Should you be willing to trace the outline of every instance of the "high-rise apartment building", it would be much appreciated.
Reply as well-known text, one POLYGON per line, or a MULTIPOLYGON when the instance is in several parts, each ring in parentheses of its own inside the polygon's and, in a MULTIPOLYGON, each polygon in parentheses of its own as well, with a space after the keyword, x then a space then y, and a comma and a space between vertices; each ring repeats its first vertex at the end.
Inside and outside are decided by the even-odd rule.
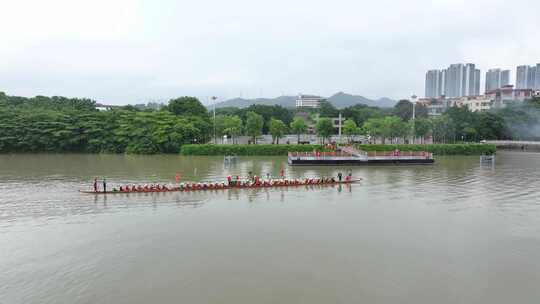
POLYGON ((510 70, 502 70, 501 73, 500 87, 501 87, 505 86, 510 85, 510 70))
POLYGON ((426 97, 431 98, 437 98, 444 95, 447 97, 475 96, 480 94, 480 70, 475 68, 474 64, 470 63, 468 64, 453 64, 444 70, 431 70, 426 73, 426 80, 425 87, 426 97))
POLYGON ((502 70, 498 68, 494 69, 491 69, 486 72, 485 85, 485 90, 486 92, 498 89, 509 84, 510 72, 509 70, 502 70))
POLYGON ((446 72, 438 70, 431 70, 426 73, 425 86, 425 97, 433 98, 437 98, 444 94, 445 88, 445 80, 446 72))
POLYGON ((535 66, 531 66, 523 65, 517 67, 516 74, 516 89, 540 89, 540 63, 535 66))
POLYGON ((477 96, 480 95, 480 84, 481 72, 479 69, 475 69, 474 89, 471 95, 477 96))
POLYGON ((536 90, 540 90, 540 63, 538 63, 535 68, 536 72, 535 77, 535 82, 534 89, 536 90))

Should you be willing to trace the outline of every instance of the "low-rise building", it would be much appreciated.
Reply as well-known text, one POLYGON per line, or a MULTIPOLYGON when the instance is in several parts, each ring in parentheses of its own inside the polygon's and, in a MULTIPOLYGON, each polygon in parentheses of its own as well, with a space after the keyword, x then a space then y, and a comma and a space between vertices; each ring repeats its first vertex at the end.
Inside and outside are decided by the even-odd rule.
POLYGON ((437 98, 421 98, 416 101, 417 105, 421 105, 425 107, 426 107, 429 116, 438 116, 443 114, 449 106, 448 101, 450 100, 446 99, 443 95, 443 97, 437 98))
POLYGON ((314 95, 311 95, 299 94, 296 100, 296 107, 299 108, 319 108, 321 104, 321 102, 325 101, 326 99, 322 97, 314 95))
POLYGON ((474 96, 464 97, 457 99, 453 101, 454 105, 458 107, 467 107, 470 111, 475 112, 479 112, 488 111, 491 109, 493 101, 492 99, 485 95, 478 96, 474 96))
POLYGON ((534 91, 531 89, 514 89, 513 85, 508 85, 501 88, 493 90, 486 92, 486 96, 493 101, 492 107, 497 108, 502 108, 509 104, 520 102, 530 99, 534 97, 534 91))

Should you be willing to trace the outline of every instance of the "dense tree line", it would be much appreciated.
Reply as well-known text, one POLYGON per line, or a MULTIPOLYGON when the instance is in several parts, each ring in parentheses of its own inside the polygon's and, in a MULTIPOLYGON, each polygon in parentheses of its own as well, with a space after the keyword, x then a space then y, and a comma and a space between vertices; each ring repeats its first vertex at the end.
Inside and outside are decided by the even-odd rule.
POLYGON ((509 105, 503 109, 486 112, 471 112, 465 108, 450 107, 442 116, 428 117, 427 110, 419 105, 414 108, 416 119, 412 120, 413 104, 406 100, 401 100, 392 109, 357 105, 338 110, 329 103, 323 103, 320 109, 307 110, 301 115, 294 110, 279 106, 253 105, 247 108, 217 108, 215 123, 212 114, 195 97, 183 97, 170 100, 167 105, 160 107, 146 107, 124 106, 105 111, 96 111, 96 103, 88 99, 37 96, 32 98, 8 96, 0 91, 0 152, 85 152, 98 153, 102 152, 119 153, 177 153, 184 143, 207 143, 215 134, 218 139, 226 135, 236 144, 239 135, 249 135, 253 144, 261 134, 271 134, 274 142, 278 143, 285 134, 306 134, 309 124, 313 127, 323 142, 336 133, 330 118, 341 115, 346 119, 343 125, 343 134, 351 140, 357 135, 369 135, 372 142, 395 143, 397 138, 415 138, 421 142, 430 135, 437 143, 448 143, 489 139, 540 139, 540 99, 509 105))
POLYGON ((38 96, 33 98, 13 97, 0 94, 0 152, 88 152, 97 153, 101 152, 120 153, 178 153, 182 144, 208 141, 211 127, 209 116, 204 107, 189 98, 182 98, 171 100, 165 109, 158 111, 141 111, 132 107, 121 107, 106 111, 98 111, 95 107, 95 102, 87 99, 71 99, 60 97, 48 97, 38 96), (184 104, 189 104, 189 110, 182 108, 184 104))

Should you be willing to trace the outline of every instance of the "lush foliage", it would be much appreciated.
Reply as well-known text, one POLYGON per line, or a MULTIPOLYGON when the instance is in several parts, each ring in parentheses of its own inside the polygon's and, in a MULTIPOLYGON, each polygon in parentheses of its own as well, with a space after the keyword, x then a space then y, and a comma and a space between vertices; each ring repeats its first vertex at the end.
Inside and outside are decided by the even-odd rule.
POLYGON ((362 126, 368 119, 373 118, 380 118, 385 116, 390 115, 393 109, 380 108, 376 107, 372 107, 362 104, 358 104, 353 106, 344 108, 341 112, 343 117, 351 119, 355 121, 358 126, 362 126))
POLYGON ((271 119, 270 126, 270 133, 272 136, 272 140, 277 144, 279 144, 279 139, 283 137, 286 133, 287 131, 287 127, 283 121, 276 119, 271 119))
POLYGON ((88 152, 97 153, 101 152, 116 153, 177 153, 183 143, 206 142, 210 133, 210 124, 207 116, 181 115, 176 115, 168 111, 143 111, 120 108, 107 111, 96 111, 95 102, 85 99, 71 99, 60 97, 49 97, 38 96, 33 98, 11 97, 1 94, 0 99, 0 152, 88 152))
POLYGON ((181 155, 270 155, 287 155, 288 152, 309 152, 315 150, 321 150, 323 149, 321 145, 271 145, 267 144, 253 145, 211 145, 213 144, 195 145, 183 145, 181 151, 181 155))
POLYGON ((412 104, 404 99, 393 108, 389 109, 357 105, 339 110, 326 101, 319 110, 315 109, 304 119, 296 116, 295 110, 277 106, 253 105, 245 109, 229 108, 217 110, 215 125, 204 106, 195 97, 182 97, 170 100, 167 105, 129 106, 114 107, 107 111, 97 111, 95 101, 87 99, 36 96, 32 98, 9 96, 0 91, 0 152, 49 152, 177 153, 183 145, 193 143, 206 143, 211 137, 215 127, 216 135, 222 138, 226 135, 235 141, 241 135, 250 135, 253 142, 262 134, 271 134, 277 143, 288 128, 300 138, 300 134, 307 132, 309 124, 314 123, 318 134, 324 141, 337 132, 333 126, 330 118, 338 116, 340 112, 346 120, 342 132, 350 138, 357 134, 370 135, 373 143, 375 138, 385 143, 394 143, 399 138, 410 139, 414 137, 421 142, 430 137, 437 143, 475 142, 486 139, 540 140, 540 98, 521 103, 511 104, 504 108, 485 112, 471 112, 465 108, 450 108, 442 116, 425 118, 425 109, 416 106, 416 119, 412 120, 412 104))
POLYGON ((356 125, 355 121, 351 119, 347 119, 344 123, 342 129, 343 134, 348 137, 348 141, 351 142, 354 135, 358 135, 362 133, 362 130, 356 125))
POLYGON ((361 150, 368 151, 393 151, 397 149, 401 151, 425 151, 434 153, 436 155, 471 155, 492 154, 496 152, 496 148, 495 145, 485 144, 431 144, 427 145, 421 144, 408 144, 410 145, 400 144, 392 145, 390 144, 386 145, 372 144, 367 145, 357 145, 361 150))
POLYGON ((258 136, 262 135, 262 130, 264 122, 263 117, 260 115, 254 112, 248 112, 247 115, 245 129, 246 127, 246 134, 252 137, 252 143, 256 144, 256 140, 258 136))
POLYGON ((300 136, 301 134, 305 134, 307 130, 307 125, 304 119, 300 117, 297 117, 291 122, 290 127, 291 131, 295 134, 296 134, 298 138, 297 139, 298 143, 300 140, 300 136))
POLYGON ((331 119, 329 118, 320 118, 316 124, 316 128, 318 136, 322 138, 324 143, 326 139, 328 139, 331 135, 335 133, 335 130, 331 119))
POLYGON ((249 112, 253 112, 263 117, 264 125, 263 123, 262 134, 268 134, 270 127, 270 122, 272 118, 277 119, 282 121, 288 125, 292 122, 295 114, 294 110, 288 109, 278 105, 268 106, 270 105, 252 105, 246 108, 222 108, 216 109, 216 114, 239 116, 245 125, 247 119, 247 115, 249 112))
POLYGON ((410 124, 402 120, 396 116, 387 116, 383 118, 371 118, 367 120, 364 124, 363 129, 372 139, 378 138, 382 139, 383 145, 388 138, 393 142, 395 138, 405 137, 409 135, 411 128, 410 124))
POLYGON ((413 103, 407 100, 399 100, 397 104, 393 107, 393 114, 399 117, 405 121, 409 121, 412 117, 414 112, 416 118, 424 118, 428 116, 427 109, 425 106, 419 105, 413 106, 413 103))
POLYGON ((207 109, 203 106, 197 98, 185 96, 175 99, 170 100, 168 106, 165 108, 169 111, 177 115, 191 116, 204 117, 208 115, 207 109))

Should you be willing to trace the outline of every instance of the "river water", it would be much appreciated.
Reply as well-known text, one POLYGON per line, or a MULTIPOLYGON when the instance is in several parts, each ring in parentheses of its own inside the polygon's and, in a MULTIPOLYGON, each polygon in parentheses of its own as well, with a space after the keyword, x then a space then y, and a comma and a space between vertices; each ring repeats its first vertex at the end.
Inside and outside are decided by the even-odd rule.
POLYGON ((540 153, 499 152, 495 165, 481 165, 477 156, 438 157, 434 166, 384 167, 352 167, 353 176, 365 178, 360 184, 340 187, 325 186, 272 189, 225 190, 199 193, 126 194, 101 196, 79 194, 77 189, 90 189, 93 176, 106 176, 110 185, 117 183, 171 182, 178 171, 184 180, 223 180, 227 174, 277 174, 282 166, 289 177, 334 175, 349 168, 288 167, 284 157, 240 157, 237 163, 225 166, 221 157, 139 156, 109 155, 0 155, 0 303, 412 303, 539 303, 540 296, 540 153))

